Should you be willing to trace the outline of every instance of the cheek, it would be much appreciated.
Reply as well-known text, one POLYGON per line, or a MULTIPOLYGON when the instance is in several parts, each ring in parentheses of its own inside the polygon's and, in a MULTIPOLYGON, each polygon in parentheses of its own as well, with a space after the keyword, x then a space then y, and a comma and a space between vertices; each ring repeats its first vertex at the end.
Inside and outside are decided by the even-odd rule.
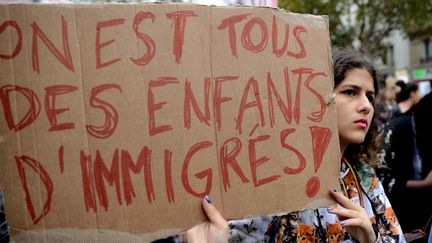
POLYGON ((348 119, 350 113, 347 107, 348 106, 341 105, 340 106, 336 106, 337 121, 338 126, 343 127, 343 124, 347 121, 347 117, 348 119))
POLYGON ((373 117, 374 113, 374 109, 372 106, 371 110, 367 116, 368 120, 369 120, 369 124, 371 124, 373 117))
POLYGON ((346 109, 348 108, 340 103, 344 103, 342 102, 336 102, 336 112, 338 121, 341 120, 340 118, 344 116, 344 113, 346 113, 346 109))

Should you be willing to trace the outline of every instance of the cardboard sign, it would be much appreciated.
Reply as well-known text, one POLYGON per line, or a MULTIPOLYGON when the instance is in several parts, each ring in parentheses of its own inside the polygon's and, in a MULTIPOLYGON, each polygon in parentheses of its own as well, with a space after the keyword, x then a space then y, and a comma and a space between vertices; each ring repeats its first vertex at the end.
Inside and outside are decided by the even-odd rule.
POLYGON ((4 189, 7 221, 13 239, 32 241, 107 239, 115 241, 130 239, 148 240, 178 232, 206 219, 201 207, 201 199, 208 193, 227 220, 325 206, 331 203, 328 190, 336 186, 340 156, 334 106, 327 100, 333 89, 328 23, 325 17, 287 13, 276 9, 245 7, 215 7, 185 4, 35 5, 34 4, 0 5, 0 89, 1 111, 0 164, 1 182, 4 189))

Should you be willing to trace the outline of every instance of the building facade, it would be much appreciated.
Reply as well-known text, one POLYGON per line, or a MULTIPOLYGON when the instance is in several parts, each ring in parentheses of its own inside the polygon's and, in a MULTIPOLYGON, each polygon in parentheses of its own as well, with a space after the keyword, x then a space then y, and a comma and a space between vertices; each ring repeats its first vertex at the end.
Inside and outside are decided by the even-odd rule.
POLYGON ((383 70, 386 75, 386 85, 390 87, 398 80, 403 80, 406 82, 414 82, 418 83, 420 87, 420 91, 423 95, 431 91, 432 73, 432 27, 426 29, 414 31, 408 34, 405 34, 398 30, 394 31, 390 37, 386 40, 389 46, 385 63, 383 70))

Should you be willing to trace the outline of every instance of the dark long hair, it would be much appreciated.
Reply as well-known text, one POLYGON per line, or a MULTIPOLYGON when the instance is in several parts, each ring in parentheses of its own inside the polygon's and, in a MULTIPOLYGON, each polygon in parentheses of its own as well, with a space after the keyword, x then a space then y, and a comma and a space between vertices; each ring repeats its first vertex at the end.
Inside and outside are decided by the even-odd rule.
MULTIPOLYGON (((375 94, 377 94, 379 90, 379 84, 381 76, 368 59, 362 54, 358 52, 340 48, 334 48, 332 52, 334 81, 334 87, 338 86, 345 78, 348 71, 355 69, 366 69, 373 78, 373 82, 375 94)), ((378 125, 375 121, 375 113, 372 119, 371 125, 367 133, 364 141, 360 144, 350 144, 345 150, 343 156, 350 160, 361 160, 371 165, 376 165, 376 154, 379 144, 377 136, 378 125)), ((375 102, 373 105, 375 110, 375 102)))
POLYGON ((415 83, 405 83, 404 81, 400 80, 396 82, 396 85, 400 87, 400 89, 397 93, 396 95, 396 99, 397 103, 407 100, 410 98, 410 94, 413 92, 417 92, 419 88, 417 84, 415 83))

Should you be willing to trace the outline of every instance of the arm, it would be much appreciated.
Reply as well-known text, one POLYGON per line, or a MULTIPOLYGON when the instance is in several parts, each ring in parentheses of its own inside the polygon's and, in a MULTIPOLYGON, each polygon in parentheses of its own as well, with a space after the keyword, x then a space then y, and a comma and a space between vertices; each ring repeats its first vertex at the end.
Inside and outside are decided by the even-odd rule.
POLYGON ((430 171, 426 177, 425 179, 421 180, 408 180, 406 184, 407 188, 414 189, 419 189, 432 188, 432 171, 430 171))
POLYGON ((216 208, 211 202, 210 197, 206 196, 202 201, 202 206, 209 220, 209 221, 196 225, 192 228, 187 231, 186 234, 187 242, 192 243, 203 243, 207 242, 218 243, 223 243, 228 242, 228 238, 229 228, 227 222, 216 208))

